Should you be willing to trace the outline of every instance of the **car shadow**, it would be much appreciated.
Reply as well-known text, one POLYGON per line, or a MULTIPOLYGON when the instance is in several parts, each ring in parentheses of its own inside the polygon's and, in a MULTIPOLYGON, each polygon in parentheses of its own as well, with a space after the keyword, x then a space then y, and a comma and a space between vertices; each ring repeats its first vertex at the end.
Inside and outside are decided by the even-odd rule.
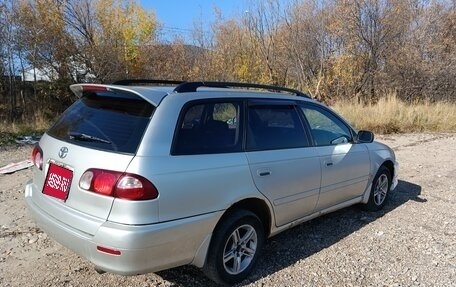
MULTIPOLYGON (((399 180, 398 186, 390 195, 388 202, 382 210, 377 212, 368 212, 360 210, 357 206, 349 207, 317 218, 299 225, 267 240, 260 259, 252 274, 245 280, 238 285, 240 286, 245 285, 277 272, 334 244, 351 234, 409 201, 414 201, 425 204, 426 200, 419 197, 421 193, 421 186, 415 184, 410 182, 399 180)), ((203 274, 201 270, 193 266, 185 266, 155 273, 164 279, 174 283, 172 286, 217 286, 203 274)))

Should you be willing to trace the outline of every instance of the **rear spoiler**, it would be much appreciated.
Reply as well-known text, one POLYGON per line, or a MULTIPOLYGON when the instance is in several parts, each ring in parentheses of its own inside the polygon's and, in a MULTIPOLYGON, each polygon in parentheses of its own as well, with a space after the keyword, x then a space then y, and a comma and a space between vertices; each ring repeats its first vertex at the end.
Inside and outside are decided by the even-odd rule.
POLYGON ((97 84, 74 84, 70 86, 71 91, 79 98, 81 98, 83 94, 83 92, 90 91, 107 91, 122 90, 123 92, 127 92, 136 94, 138 94, 131 90, 114 88, 113 87, 109 85, 97 84))
POLYGON ((133 95, 141 98, 157 107, 161 100, 169 93, 166 91, 153 90, 149 87, 137 87, 119 86, 117 85, 115 86, 107 84, 74 84, 70 86, 71 91, 79 98, 81 98, 84 92, 91 91, 110 91, 116 93, 124 93, 133 95))

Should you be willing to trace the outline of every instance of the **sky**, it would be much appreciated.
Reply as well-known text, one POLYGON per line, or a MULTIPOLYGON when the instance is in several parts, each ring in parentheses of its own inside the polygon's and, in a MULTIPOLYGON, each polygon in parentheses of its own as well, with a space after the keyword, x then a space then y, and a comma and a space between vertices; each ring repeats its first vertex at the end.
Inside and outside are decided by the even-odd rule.
POLYGON ((158 20, 161 24, 163 28, 163 32, 167 34, 167 37, 180 36, 184 38, 189 38, 195 22, 203 24, 203 30, 207 33, 210 29, 210 24, 214 22, 215 18, 214 13, 214 6, 220 9, 224 18, 228 18, 237 14, 247 5, 246 0, 140 0, 141 5, 148 10, 153 10, 158 20))

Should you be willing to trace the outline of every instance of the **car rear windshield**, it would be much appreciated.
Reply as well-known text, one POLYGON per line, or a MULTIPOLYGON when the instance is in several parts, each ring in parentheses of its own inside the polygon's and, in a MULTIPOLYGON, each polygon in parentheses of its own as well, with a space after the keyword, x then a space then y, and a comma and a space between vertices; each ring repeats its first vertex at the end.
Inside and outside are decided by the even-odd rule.
POLYGON ((145 130, 155 109, 153 105, 136 95, 121 91, 120 92, 108 91, 95 91, 93 92, 84 92, 82 98, 77 101, 67 109, 47 133, 51 136, 64 141, 83 146, 107 151, 111 151, 131 154, 135 153, 143 136, 145 130))

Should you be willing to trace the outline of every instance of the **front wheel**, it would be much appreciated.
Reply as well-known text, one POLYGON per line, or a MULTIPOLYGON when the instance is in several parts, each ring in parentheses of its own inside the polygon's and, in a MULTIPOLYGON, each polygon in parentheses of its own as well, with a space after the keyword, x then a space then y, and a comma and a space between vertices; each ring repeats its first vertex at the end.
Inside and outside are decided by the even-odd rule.
POLYGON ((209 249, 205 265, 203 268, 204 273, 211 279, 220 284, 226 284, 231 285, 239 282, 247 277, 255 265, 264 242, 264 230, 260 219, 254 213, 244 210, 237 210, 228 215, 219 225, 214 232, 209 249))
POLYGON ((376 176, 374 178, 368 202, 362 207, 368 211, 377 211, 383 208, 387 201, 392 182, 390 170, 384 166, 381 166, 377 172, 376 176))

